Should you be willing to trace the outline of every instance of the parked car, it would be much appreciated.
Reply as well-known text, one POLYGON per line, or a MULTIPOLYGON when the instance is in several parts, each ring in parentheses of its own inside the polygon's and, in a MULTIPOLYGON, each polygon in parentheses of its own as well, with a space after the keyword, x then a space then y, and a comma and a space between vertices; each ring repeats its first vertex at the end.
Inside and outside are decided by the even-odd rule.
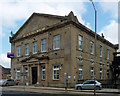
POLYGON ((0 82, 0 86, 4 85, 4 82, 8 81, 6 80, 8 79, 1 79, 0 82))
POLYGON ((18 85, 20 83, 12 79, 1 79, 0 82, 0 86, 7 86, 14 85, 18 85))
POLYGON ((96 90, 101 90, 102 88, 102 87, 101 83, 95 80, 88 80, 86 81, 82 84, 77 84, 75 85, 75 89, 79 90, 86 89, 94 89, 96 85, 96 90))

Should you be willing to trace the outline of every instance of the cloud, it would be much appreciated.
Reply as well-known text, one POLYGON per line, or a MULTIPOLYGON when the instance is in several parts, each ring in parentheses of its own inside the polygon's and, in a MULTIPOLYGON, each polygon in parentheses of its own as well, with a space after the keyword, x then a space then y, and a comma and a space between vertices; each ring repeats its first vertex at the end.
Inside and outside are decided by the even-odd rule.
POLYGON ((109 25, 107 25, 98 33, 101 35, 103 33, 105 37, 105 39, 106 39, 114 44, 118 44, 118 24, 115 20, 111 20, 109 25))
MULTIPOLYGON (((84 2, 78 2, 80 3, 72 2, 67 2, 67 0, 65 2, 61 2, 61 0, 56 2, 46 2, 42 0, 43 1, 33 0, 2 0, 0 4, 0 12, 3 14, 0 14, 0 22, 2 22, 2 26, 5 30, 8 29, 8 30, 11 29, 18 29, 19 27, 18 22, 25 21, 30 17, 30 14, 31 16, 33 12, 42 13, 57 15, 61 15, 62 16, 68 15, 70 11, 73 11, 75 15, 75 17, 77 13, 77 16, 80 22, 85 25, 86 23, 89 27, 90 25, 91 24, 82 19, 83 14, 87 11, 85 6, 84 2)), ((9 60, 6 56, 6 54, 0 54, 0 64, 4 66, 5 67, 10 67, 10 58, 9 60)), ((4 35, 2 31, 0 33, 1 36, 7 36, 8 33, 4 33, 4 35)), ((5 32, 9 32, 11 31, 7 31, 5 32)))
POLYGON ((86 24, 86 28, 87 26, 90 30, 91 28, 91 26, 89 22, 87 22, 86 24))
POLYGON ((11 59, 9 58, 7 58, 7 54, 2 54, 4 53, 0 54, 0 65, 1 65, 6 68, 10 68, 10 63, 11 59))
MULTIPOLYGON (((63 3, 59 2, 53 2, 55 3, 51 2, 53 3, 49 2, 50 3, 42 2, 38 2, 34 0, 17 0, 19 1, 15 0, 5 0, 9 2, 4 2, 2 3, 0 8, 3 10, 0 10, 2 14, 2 25, 8 27, 17 27, 17 23, 15 22, 22 20, 23 20, 29 17, 33 12, 44 13, 58 15, 67 15, 71 10, 74 11, 77 9, 78 11, 78 8, 79 7, 79 12, 79 16, 83 16, 82 15, 86 10, 84 5, 81 1, 79 4, 79 5, 77 8, 77 5, 76 7, 74 3, 71 3, 72 4, 74 5, 72 6, 71 7, 70 3, 64 2, 66 3, 62 2, 63 3), (81 6, 80 8, 79 6, 81 6)), ((77 13, 77 11, 75 12, 77 13)))
POLYGON ((0 33, 0 38, 4 37, 5 36, 5 32, 4 34, 1 30, 0 33))
POLYGON ((99 2, 99 4, 104 13, 109 12, 112 17, 114 18, 118 18, 118 2, 104 2, 106 0, 102 0, 103 2, 99 2))
POLYGON ((96 0, 96 2, 119 2, 119 0, 96 0))
POLYGON ((38 1, 38 0, 37 1, 31 0, 5 0, 1 5, 1 9, 5 9, 3 10, 1 10, 2 16, 2 25, 6 27, 13 28, 17 29, 19 26, 18 27, 17 22, 23 20, 27 20, 33 12, 42 13, 57 15, 59 15, 63 16, 68 15, 70 11, 72 11, 76 14, 75 15, 77 14, 78 20, 83 24, 85 25, 89 22, 84 22, 86 21, 82 19, 82 15, 87 12, 84 2, 75 3, 78 1, 74 2, 72 2, 72 0, 71 1, 71 2, 66 1, 64 2, 60 1, 58 2, 54 2, 56 1, 52 0, 52 2, 48 1, 50 2, 42 2, 43 0, 38 1))

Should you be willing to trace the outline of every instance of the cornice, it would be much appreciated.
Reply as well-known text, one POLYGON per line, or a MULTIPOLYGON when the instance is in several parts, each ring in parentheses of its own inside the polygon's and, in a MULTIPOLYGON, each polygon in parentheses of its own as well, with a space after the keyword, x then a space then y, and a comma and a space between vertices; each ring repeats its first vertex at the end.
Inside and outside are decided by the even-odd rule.
MULTIPOLYGON (((40 34, 42 34, 46 32, 51 32, 49 31, 55 30, 59 28, 61 28, 67 25, 71 24, 75 26, 84 32, 85 32, 89 35, 93 37, 95 37, 95 32, 94 32, 85 26, 80 23, 76 22, 72 20, 67 20, 62 22, 61 22, 54 25, 48 27, 44 27, 31 32, 25 35, 23 35, 23 37, 17 39, 11 38, 10 37, 10 42, 13 43, 26 39, 31 37, 36 36, 40 34)), ((110 42, 99 35, 97 33, 97 40, 98 40, 107 45, 115 49, 118 49, 118 47, 110 42)))

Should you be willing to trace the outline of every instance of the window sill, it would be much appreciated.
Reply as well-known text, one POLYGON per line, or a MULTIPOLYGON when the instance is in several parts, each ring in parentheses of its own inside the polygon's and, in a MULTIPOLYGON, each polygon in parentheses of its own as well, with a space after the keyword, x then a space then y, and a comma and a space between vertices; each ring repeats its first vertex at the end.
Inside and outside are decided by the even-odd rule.
POLYGON ((84 81, 84 79, 78 79, 78 81, 84 81))
POLYGON ((34 53, 32 54, 38 54, 36 53, 38 52, 34 53))
POLYGON ((25 56, 29 56, 29 54, 25 54, 25 56))
POLYGON ((52 49, 55 50, 60 50, 60 48, 55 48, 57 49, 52 49))
POLYGON ((79 51, 83 51, 83 49, 78 49, 79 51))
POLYGON ((59 81, 61 79, 53 79, 53 81, 59 81))
POLYGON ((41 53, 46 53, 48 51, 41 51, 41 53))
MULTIPOLYGON (((21 58, 22 56, 17 56, 16 58, 21 58)), ((15 58, 15 57, 14 58, 15 58)))
POLYGON ((94 55, 94 53, 91 53, 89 54, 94 55))

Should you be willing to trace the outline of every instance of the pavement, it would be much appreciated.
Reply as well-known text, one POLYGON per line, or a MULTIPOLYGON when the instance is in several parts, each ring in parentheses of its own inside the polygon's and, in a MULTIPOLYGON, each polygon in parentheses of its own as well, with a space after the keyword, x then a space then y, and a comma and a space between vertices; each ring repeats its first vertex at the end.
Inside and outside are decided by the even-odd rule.
MULTIPOLYGON (((88 93, 86 92, 90 93, 94 93, 94 90, 76 90, 73 88, 68 88, 67 91, 64 89, 66 88, 62 88, 50 87, 42 87, 36 86, 38 87, 34 86, 9 86, 5 87, 2 87, 2 90, 6 90, 17 91, 21 91, 36 92, 41 92, 45 93, 48 92, 49 93, 53 91, 58 92, 67 92, 70 93, 68 92, 72 93, 70 92, 75 93, 81 93, 79 92, 88 93)), ((114 89, 106 88, 102 88, 102 90, 96 90, 96 93, 107 93, 120 94, 120 89, 114 89)))

